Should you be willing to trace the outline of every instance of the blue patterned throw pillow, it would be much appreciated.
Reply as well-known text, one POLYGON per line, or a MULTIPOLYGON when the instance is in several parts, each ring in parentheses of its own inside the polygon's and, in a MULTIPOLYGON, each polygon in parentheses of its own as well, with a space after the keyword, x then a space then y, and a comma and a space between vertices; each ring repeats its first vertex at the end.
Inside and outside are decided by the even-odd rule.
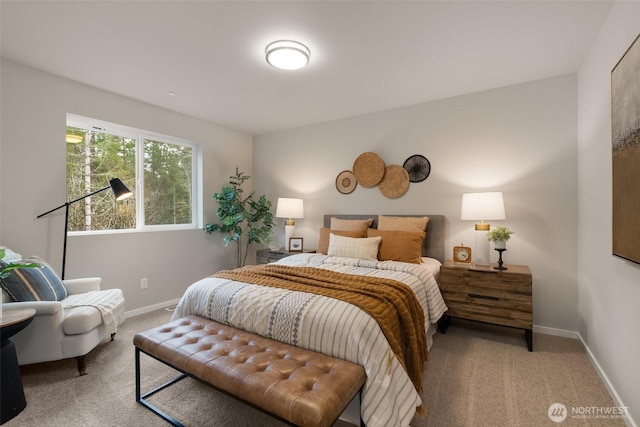
POLYGON ((35 260, 23 260, 28 262, 32 262, 41 266, 37 268, 24 268, 12 270, 8 278, 1 279, 1 286, 7 293, 13 301, 23 302, 24 301, 60 301, 68 296, 68 290, 50 266, 43 262, 35 260))

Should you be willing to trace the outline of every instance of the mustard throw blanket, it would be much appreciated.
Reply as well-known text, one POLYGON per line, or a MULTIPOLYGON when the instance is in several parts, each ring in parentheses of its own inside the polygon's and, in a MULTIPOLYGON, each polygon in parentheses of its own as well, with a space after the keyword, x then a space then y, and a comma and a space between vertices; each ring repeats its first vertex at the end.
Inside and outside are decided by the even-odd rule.
POLYGON ((387 339, 392 350, 407 372, 418 392, 422 392, 422 373, 427 356, 426 337, 424 326, 424 313, 411 288, 401 282, 389 279, 347 274, 309 267, 296 267, 272 264, 247 266, 237 269, 218 272, 215 277, 264 286, 275 287, 317 294, 341 300, 357 306, 375 319, 387 339))

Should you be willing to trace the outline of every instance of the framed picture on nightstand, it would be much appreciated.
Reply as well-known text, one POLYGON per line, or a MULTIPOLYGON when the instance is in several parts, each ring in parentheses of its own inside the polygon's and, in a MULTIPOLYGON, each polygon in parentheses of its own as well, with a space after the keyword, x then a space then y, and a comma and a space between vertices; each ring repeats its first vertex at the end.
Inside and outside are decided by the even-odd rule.
POLYGON ((291 252, 303 252, 303 238, 301 237, 291 237, 289 240, 288 247, 288 251, 291 252))

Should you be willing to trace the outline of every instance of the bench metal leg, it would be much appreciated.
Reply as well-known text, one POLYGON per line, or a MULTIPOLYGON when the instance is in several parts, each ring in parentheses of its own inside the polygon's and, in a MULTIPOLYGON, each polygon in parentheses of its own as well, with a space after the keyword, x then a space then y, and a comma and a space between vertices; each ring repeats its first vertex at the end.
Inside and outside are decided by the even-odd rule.
MULTIPOLYGON (((184 425, 145 399, 164 389, 187 377, 188 375, 183 373, 162 385, 142 395, 141 394, 140 356, 141 351, 137 346, 135 349, 135 370, 136 392, 136 401, 144 406, 174 426, 179 427, 184 427, 184 425)), ((149 356, 157 360, 156 358, 146 353, 149 356)))

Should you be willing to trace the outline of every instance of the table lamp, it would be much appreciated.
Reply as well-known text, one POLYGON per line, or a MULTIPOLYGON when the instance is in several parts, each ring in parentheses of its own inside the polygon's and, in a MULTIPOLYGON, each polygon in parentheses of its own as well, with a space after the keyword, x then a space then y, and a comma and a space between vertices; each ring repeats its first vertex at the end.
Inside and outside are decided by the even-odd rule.
POLYGON ((281 218, 286 218, 285 225, 285 237, 284 246, 285 250, 289 251, 289 239, 295 235, 293 235, 295 228, 295 218, 304 218, 303 211, 303 199, 285 198, 278 198, 276 213, 276 217, 281 218))
POLYGON ((506 219, 502 192, 482 192, 480 193, 467 193, 463 194, 461 211, 461 220, 476 220, 481 222, 475 224, 473 256, 475 265, 486 266, 490 264, 490 245, 487 234, 490 229, 490 224, 483 222, 487 220, 502 220, 506 219))

